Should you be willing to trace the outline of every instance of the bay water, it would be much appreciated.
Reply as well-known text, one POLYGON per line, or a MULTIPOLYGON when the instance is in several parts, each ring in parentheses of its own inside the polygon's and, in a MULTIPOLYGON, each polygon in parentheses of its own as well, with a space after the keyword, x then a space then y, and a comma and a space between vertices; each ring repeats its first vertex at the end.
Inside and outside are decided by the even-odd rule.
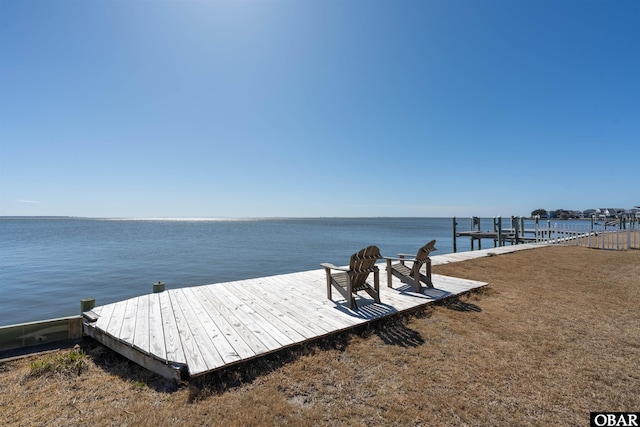
MULTIPOLYGON (((377 245, 385 256, 394 256, 398 253, 412 253, 432 239, 436 239, 437 254, 453 253, 453 235, 452 218, 353 218, 183 219, 124 219, 0 217, 0 326, 42 320, 79 314, 81 298, 95 298, 98 306, 152 292, 153 283, 163 281, 167 289, 232 281, 321 268, 320 263, 329 262, 339 265, 346 265, 351 254, 368 245, 377 245)), ((470 250, 468 238, 458 238, 458 251, 470 250)), ((469 219, 460 218, 457 231, 470 230, 469 219)), ((482 230, 492 229, 492 219, 482 219, 482 230)), ((490 247, 492 242, 484 241, 482 247, 490 247)))

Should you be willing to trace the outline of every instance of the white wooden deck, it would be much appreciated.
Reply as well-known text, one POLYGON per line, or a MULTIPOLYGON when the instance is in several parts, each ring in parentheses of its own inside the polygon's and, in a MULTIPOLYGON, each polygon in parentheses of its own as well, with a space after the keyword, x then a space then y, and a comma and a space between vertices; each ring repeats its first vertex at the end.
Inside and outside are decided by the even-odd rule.
MULTIPOLYGON (((357 298, 358 310, 350 310, 338 292, 333 289, 333 301, 327 299, 325 273, 322 269, 239 281, 167 290, 97 307, 84 313, 84 332, 126 357, 166 377, 179 379, 181 371, 191 376, 198 376, 227 366, 271 353, 281 349, 352 328, 365 323, 486 285, 482 282, 433 274, 434 289, 423 288, 421 293, 417 293, 394 277, 392 288, 388 288, 385 265, 380 263, 381 304, 376 303, 365 293, 357 298)), ((534 245, 519 245, 446 255, 432 256, 433 265, 530 248, 534 245)))

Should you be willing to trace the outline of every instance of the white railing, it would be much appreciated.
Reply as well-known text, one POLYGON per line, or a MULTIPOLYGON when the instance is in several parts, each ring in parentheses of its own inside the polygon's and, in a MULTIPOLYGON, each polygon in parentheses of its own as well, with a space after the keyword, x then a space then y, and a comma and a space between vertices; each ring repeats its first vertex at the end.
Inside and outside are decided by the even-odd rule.
POLYGON ((550 244, 566 246, 581 246, 593 248, 610 249, 620 250, 625 249, 640 249, 640 229, 632 226, 623 229, 616 227, 608 227, 604 224, 561 224, 548 222, 547 224, 536 224, 535 229, 535 234, 536 242, 542 242, 550 244))

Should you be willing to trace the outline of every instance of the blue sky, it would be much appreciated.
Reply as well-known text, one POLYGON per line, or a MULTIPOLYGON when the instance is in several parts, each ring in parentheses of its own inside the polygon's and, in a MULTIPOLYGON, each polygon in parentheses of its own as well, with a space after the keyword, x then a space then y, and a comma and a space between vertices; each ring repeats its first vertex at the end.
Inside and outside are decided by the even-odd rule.
POLYGON ((640 1, 549 0, 298 1, 4 0, 0 1, 0 215, 60 215, 106 217, 425 216, 526 215, 535 209, 630 208, 640 203, 640 1))

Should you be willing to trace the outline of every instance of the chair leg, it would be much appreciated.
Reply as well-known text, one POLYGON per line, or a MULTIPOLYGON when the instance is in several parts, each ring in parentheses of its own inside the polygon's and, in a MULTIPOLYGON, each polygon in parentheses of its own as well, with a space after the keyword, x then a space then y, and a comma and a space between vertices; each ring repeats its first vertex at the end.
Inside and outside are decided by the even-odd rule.
POLYGON ((425 263, 426 265, 426 275, 428 282, 428 286, 432 288, 434 287, 432 281, 432 268, 431 259, 429 258, 428 257, 425 263))
POLYGON ((412 288, 413 286, 414 291, 420 293, 422 289, 420 279, 421 274, 419 268, 414 270, 414 274, 412 288))
POLYGON ((347 290, 346 288, 347 303, 350 309, 352 309, 357 310, 357 306, 353 295, 352 288, 351 275, 347 274, 347 290))
POLYGON ((329 269, 325 267, 326 277, 327 293, 327 297, 330 301, 332 299, 331 284, 331 280, 330 271, 329 269))

